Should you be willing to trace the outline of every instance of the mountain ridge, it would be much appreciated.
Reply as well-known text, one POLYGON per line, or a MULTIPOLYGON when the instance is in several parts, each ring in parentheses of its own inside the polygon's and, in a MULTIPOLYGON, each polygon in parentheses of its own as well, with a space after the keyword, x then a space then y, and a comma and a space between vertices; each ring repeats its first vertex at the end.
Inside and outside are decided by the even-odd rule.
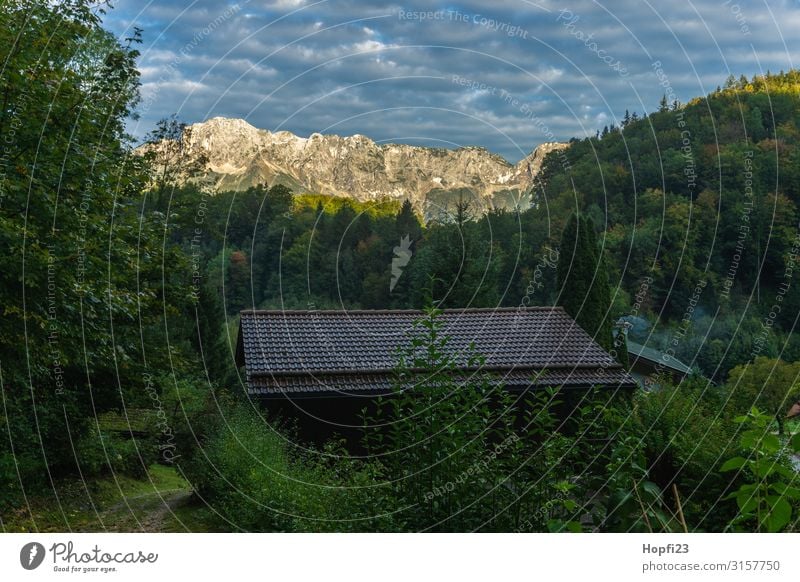
POLYGON ((288 131, 273 132, 255 127, 242 119, 215 117, 206 121, 186 126, 181 140, 188 161, 204 158, 204 171, 182 179, 198 182, 208 191, 241 190, 259 184, 285 184, 298 194, 309 193, 348 197, 364 202, 390 199, 409 200, 416 209, 430 217, 451 207, 457 200, 466 199, 481 213, 496 208, 527 207, 531 202, 531 189, 547 153, 564 149, 568 144, 553 142, 541 144, 517 164, 512 164, 497 154, 477 145, 451 149, 389 143, 381 144, 361 134, 348 136, 314 133, 307 137, 300 137, 288 131))

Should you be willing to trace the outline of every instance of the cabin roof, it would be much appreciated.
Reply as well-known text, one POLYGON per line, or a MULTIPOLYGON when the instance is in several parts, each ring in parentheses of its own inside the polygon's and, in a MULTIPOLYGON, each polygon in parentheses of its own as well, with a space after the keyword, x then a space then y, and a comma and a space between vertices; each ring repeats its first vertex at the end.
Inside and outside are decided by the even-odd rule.
POLYGON ((659 365, 681 373, 687 375, 692 373, 692 368, 685 364, 673 356, 660 351, 628 340, 627 345, 629 356, 633 356, 631 360, 632 365, 636 359, 640 359, 645 360, 655 365, 659 365))
MULTIPOLYGON (((416 310, 290 311, 243 310, 241 314, 236 356, 238 366, 244 366, 248 389, 251 394, 267 396, 284 394, 327 395, 366 395, 391 391, 399 349, 409 345, 417 321, 425 315, 416 310)), ((597 385, 631 387, 636 384, 626 371, 559 307, 540 308, 460 309, 443 311, 440 316, 441 334, 449 338, 446 348, 454 358, 464 381, 484 376, 513 388, 550 385, 583 386, 597 385), (485 358, 481 364, 469 363, 470 345, 485 358)))

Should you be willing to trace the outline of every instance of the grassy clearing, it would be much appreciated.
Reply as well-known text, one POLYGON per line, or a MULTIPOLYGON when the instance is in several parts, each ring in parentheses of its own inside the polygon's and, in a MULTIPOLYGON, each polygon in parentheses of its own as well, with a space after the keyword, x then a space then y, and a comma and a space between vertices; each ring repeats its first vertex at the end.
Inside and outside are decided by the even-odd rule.
POLYGON ((84 482, 73 480, 56 483, 55 491, 48 494, 29 497, 27 506, 16 508, 0 517, 0 525, 4 532, 120 531, 204 531, 206 510, 191 504, 191 486, 173 468, 160 465, 153 465, 149 468, 147 479, 139 480, 120 475, 84 482))

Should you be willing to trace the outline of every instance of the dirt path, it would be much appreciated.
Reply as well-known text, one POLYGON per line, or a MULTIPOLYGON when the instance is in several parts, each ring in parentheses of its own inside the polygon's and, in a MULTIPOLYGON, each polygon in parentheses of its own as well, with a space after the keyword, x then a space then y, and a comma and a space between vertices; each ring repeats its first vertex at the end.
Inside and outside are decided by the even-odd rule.
POLYGON ((114 532, 160 532, 165 531, 165 522, 174 520, 173 511, 188 502, 193 492, 190 488, 156 491, 126 498, 100 514, 106 530, 114 532))

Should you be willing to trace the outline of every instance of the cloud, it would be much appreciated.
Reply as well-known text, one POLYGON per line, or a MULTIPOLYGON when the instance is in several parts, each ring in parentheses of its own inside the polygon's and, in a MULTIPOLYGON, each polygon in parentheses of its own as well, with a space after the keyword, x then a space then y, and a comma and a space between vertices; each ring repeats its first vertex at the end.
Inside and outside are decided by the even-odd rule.
POLYGON ((122 38, 136 25, 145 29, 140 65, 143 75, 143 102, 140 121, 131 124, 131 132, 142 138, 158 119, 174 113, 190 124, 218 115, 238 116, 263 129, 284 129, 305 136, 315 132, 360 133, 379 141, 405 141, 409 143, 481 145, 515 162, 541 142, 591 134, 602 125, 618 121, 626 111, 654 110, 664 90, 656 80, 652 62, 659 61, 677 97, 684 101, 712 90, 729 76, 790 69, 800 56, 792 32, 800 26, 800 6, 787 0, 759 4, 741 1, 706 0, 665 5, 646 0, 620 0, 606 5, 589 0, 578 0, 568 5, 548 0, 463 1, 436 5, 418 0, 391 3, 349 0, 241 0, 225 3, 215 0, 138 2, 119 0, 105 24, 122 38), (471 81, 466 83, 453 82, 454 77, 471 81))

